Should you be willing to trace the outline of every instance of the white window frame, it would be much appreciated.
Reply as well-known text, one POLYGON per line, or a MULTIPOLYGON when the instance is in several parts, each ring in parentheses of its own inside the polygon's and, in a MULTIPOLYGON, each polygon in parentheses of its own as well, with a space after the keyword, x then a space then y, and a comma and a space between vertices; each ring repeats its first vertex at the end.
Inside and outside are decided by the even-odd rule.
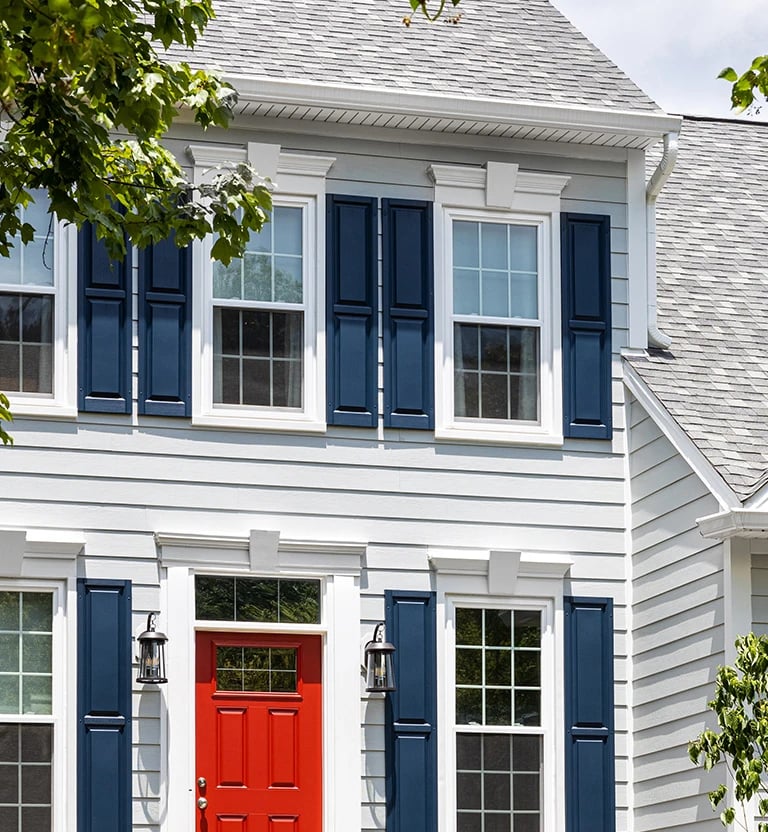
MULTIPOLYGON (((304 300, 303 405, 298 408, 213 404, 213 323, 211 239, 205 240, 193 249, 193 281, 201 289, 193 295, 193 406, 192 425, 318 433, 326 431, 325 408, 325 258, 324 254, 325 224, 324 200, 326 174, 335 160, 331 157, 310 156, 299 154, 279 153, 279 146, 250 144, 247 149, 198 146, 187 148, 194 161, 196 182, 205 179, 216 165, 230 166, 247 158, 264 174, 272 174, 279 189, 272 198, 275 205, 303 208, 303 294, 304 300), (266 170, 260 161, 274 159, 275 171, 266 170)), ((280 305, 269 307, 278 310, 280 305)))
POLYGON ((54 236, 53 287, 3 283, 0 273, 0 293, 22 295, 46 295, 54 298, 53 364, 52 394, 26 393, 10 390, 2 390, 10 399, 12 413, 16 416, 40 416, 71 419, 77 418, 76 392, 77 360, 77 230, 75 226, 61 222, 55 222, 52 227, 54 236))
MULTIPOLYGON (((564 554, 442 548, 430 549, 428 557, 435 574, 437 597, 438 750, 438 832, 456 832, 456 733, 462 729, 455 722, 455 611, 457 607, 488 609, 537 610, 542 611, 542 636, 541 647, 542 725, 533 727, 515 726, 515 733, 533 733, 542 736, 542 762, 541 829, 545 832, 557 832, 565 826, 565 776, 564 683, 562 670, 564 665, 563 611, 564 577, 572 565, 572 558, 564 554)), ((488 733, 493 733, 493 726, 488 726, 488 733)))
POLYGON ((570 178, 558 175, 519 172, 516 165, 489 162, 485 168, 431 164, 428 170, 435 184, 435 436, 438 440, 528 444, 558 446, 563 442, 562 417, 562 392, 560 258, 559 224, 561 192, 570 178), (540 344, 539 349, 539 417, 538 422, 458 417, 454 414, 454 377, 453 334, 455 318, 482 325, 526 326, 526 319, 500 321, 480 316, 453 316, 453 223, 457 220, 502 223, 508 225, 534 225, 537 229, 540 344))

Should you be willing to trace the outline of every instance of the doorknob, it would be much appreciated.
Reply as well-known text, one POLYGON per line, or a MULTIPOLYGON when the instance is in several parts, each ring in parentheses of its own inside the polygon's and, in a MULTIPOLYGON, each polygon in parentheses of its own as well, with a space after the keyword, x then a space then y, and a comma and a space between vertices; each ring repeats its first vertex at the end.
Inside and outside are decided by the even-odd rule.
POLYGON ((202 797, 200 797, 197 801, 197 805, 199 809, 204 810, 207 808, 208 802, 206 798, 202 797))

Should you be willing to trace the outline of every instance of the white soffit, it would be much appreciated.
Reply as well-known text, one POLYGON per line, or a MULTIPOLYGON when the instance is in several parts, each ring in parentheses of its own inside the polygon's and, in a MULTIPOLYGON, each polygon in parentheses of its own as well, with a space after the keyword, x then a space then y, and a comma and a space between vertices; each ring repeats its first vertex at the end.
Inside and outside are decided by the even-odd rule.
POLYGON ((632 148, 644 148, 653 144, 667 132, 680 130, 681 119, 661 112, 604 110, 579 106, 569 106, 480 98, 453 97, 444 95, 368 87, 321 84, 317 82, 302 82, 229 75, 225 79, 238 90, 239 100, 235 110, 236 115, 305 120, 321 122, 475 135, 632 148))

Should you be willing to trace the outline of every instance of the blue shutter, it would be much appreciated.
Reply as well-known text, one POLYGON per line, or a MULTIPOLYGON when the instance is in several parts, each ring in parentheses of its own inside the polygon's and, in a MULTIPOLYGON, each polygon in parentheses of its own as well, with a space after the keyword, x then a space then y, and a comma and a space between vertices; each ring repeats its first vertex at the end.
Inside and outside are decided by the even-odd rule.
POLYGON ((564 435, 568 437, 603 439, 611 437, 611 304, 610 279, 610 221, 608 216, 564 213, 561 220, 563 339, 563 387, 564 435))
POLYGON ((144 249, 139 256, 139 413, 152 415, 191 416, 191 248, 177 248, 173 237, 144 249))
POLYGON ((77 648, 78 698, 78 739, 77 794, 78 832, 130 832, 132 820, 131 785, 131 581, 78 579, 78 643, 77 648))
POLYGON ((615 832, 614 710, 613 687, 613 608, 611 599, 565 597, 564 602, 565 637, 566 803, 566 832, 615 832))
POLYGON ((384 413, 384 423, 386 427, 421 429, 433 429, 434 420, 434 378, 433 253, 432 202, 385 198, 382 202, 383 257, 384 413))
POLYGON ((397 691, 388 695, 386 711, 386 766, 387 832, 437 832, 437 752, 436 601, 434 592, 385 591, 387 639, 395 646, 394 663, 397 691))
POLYGON ((129 413, 131 408, 130 388, 131 380, 130 352, 131 348, 130 293, 130 250, 123 261, 111 261, 103 243, 97 239, 93 226, 87 223, 80 231, 78 241, 78 361, 79 365, 78 400, 80 410, 94 412, 129 413))
POLYGON ((377 268, 377 198, 329 195, 327 199, 327 380, 328 400, 327 417, 329 424, 374 427, 377 421, 377 336, 376 330, 377 268))

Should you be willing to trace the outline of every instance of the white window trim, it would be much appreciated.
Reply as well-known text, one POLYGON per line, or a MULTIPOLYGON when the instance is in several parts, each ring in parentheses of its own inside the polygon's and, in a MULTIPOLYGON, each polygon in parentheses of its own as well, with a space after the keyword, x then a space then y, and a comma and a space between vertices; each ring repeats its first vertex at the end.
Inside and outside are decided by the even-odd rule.
POLYGON ((200 630, 255 632, 289 632, 321 635, 323 639, 323 829, 327 832, 354 832, 360 828, 360 768, 361 740, 359 719, 350 719, 350 715, 359 713, 359 679, 360 573, 365 544, 280 540, 276 532, 253 531, 248 538, 172 535, 156 535, 164 575, 161 579, 164 609, 168 609, 167 633, 174 649, 168 652, 168 673, 166 719, 169 726, 161 742, 164 750, 167 810, 160 825, 163 832, 174 832, 179 828, 195 828, 197 813, 193 790, 195 779, 195 697, 189 693, 195 689, 195 633, 200 630), (203 622, 194 620, 194 576, 198 574, 318 579, 322 580, 321 625, 287 625, 203 622))
MULTIPOLYGON (((75 226, 58 221, 54 227, 55 244, 54 251, 54 291, 44 293, 54 297, 53 394, 30 394, 4 390, 11 402, 11 410, 14 416, 29 416, 68 419, 77 419, 76 389, 77 373, 77 230, 75 226)), ((20 294, 41 294, 40 287, 20 285, 2 284, 2 293, 13 292, 20 294)))
POLYGON ((304 368, 303 405, 302 409, 247 406, 230 406, 213 403, 213 353, 211 239, 194 246, 193 253, 193 283, 201 289, 193 294, 193 380, 192 387, 193 409, 192 422, 193 426, 243 428, 316 433, 325 431, 326 342, 325 329, 325 259, 324 255, 325 223, 324 201, 326 176, 335 159, 331 157, 281 153, 278 146, 251 144, 246 148, 193 146, 187 149, 195 164, 195 181, 203 181, 217 165, 228 166, 250 159, 257 169, 262 158, 267 166, 264 173, 275 178, 279 188, 274 197, 274 205, 301 206, 304 210, 303 226, 304 334, 304 368))
POLYGON ((63 832, 77 828, 77 801, 71 798, 76 793, 77 765, 76 749, 77 745, 77 594, 76 564, 85 542, 83 534, 66 530, 48 529, 21 529, 17 527, 0 527, 0 549, 4 554, 0 570, 0 589, 17 592, 32 591, 51 591, 54 597, 52 684, 53 714, 0 721, 53 723, 54 727, 52 802, 52 832, 63 832))
POLYGON ((521 728, 515 733, 534 733, 543 735, 541 826, 543 832, 558 832, 565 828, 565 778, 564 683, 562 670, 564 661, 563 616, 564 576, 572 564, 570 557, 564 555, 503 551, 455 549, 429 550, 429 561, 436 574, 437 608, 438 738, 438 772, 439 793, 438 828, 440 832, 456 832, 456 791, 455 736, 460 727, 455 724, 455 635, 454 624, 456 607, 519 609, 537 609, 542 611, 542 726, 534 730, 521 728))
MULTIPOLYGON (((516 165, 489 162, 485 168, 431 164, 428 171, 435 184, 435 425, 435 438, 439 440, 559 446, 563 443, 562 418, 562 391, 560 258, 559 221, 561 192, 569 180, 567 176, 521 172, 516 165), (538 227, 540 351, 540 418, 538 423, 475 419, 455 419, 454 414, 453 309, 452 284, 452 222, 457 219, 507 223, 534 224, 538 227)), ((484 320, 478 315, 477 324, 484 320)))

